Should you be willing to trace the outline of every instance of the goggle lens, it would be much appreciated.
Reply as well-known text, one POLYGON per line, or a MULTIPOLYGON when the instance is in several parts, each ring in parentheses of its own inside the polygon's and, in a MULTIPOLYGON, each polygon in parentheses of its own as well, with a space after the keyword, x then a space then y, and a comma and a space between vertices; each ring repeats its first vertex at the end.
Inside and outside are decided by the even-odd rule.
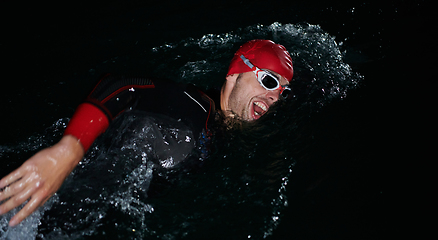
POLYGON ((266 88, 270 89, 274 89, 278 88, 279 84, 278 80, 273 78, 272 76, 266 74, 263 78, 261 82, 262 82, 262 83, 265 87, 266 88))
POLYGON ((283 99, 287 99, 290 95, 291 97, 292 91, 289 87, 285 87, 287 88, 284 88, 280 95, 281 95, 283 99))

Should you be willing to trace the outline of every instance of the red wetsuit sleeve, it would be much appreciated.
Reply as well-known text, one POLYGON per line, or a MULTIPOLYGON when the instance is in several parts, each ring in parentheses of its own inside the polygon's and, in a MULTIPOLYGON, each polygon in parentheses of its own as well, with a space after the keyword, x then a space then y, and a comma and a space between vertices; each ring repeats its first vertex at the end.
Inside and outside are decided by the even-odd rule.
POLYGON ((109 125, 109 121, 107 116, 97 107, 89 103, 83 103, 79 105, 69 123, 63 135, 73 135, 79 140, 83 147, 85 152, 87 151, 97 137, 101 134, 107 129, 109 125))

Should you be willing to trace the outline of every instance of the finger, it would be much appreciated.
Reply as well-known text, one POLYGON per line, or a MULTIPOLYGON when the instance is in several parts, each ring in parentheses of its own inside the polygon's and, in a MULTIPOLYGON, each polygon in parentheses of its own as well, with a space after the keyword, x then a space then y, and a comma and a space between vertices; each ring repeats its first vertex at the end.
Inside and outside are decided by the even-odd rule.
POLYGON ((31 214, 40 206, 46 201, 48 200, 50 196, 46 196, 46 194, 40 194, 42 195, 35 194, 25 206, 12 218, 11 219, 9 223, 9 226, 15 226, 17 225, 27 217, 31 214))
MULTIPOLYGON (((40 204, 44 203, 50 197, 47 191, 41 188, 41 184, 42 185, 40 181, 36 180, 35 174, 31 174, 23 178, 20 182, 24 182, 23 187, 20 191, 15 193, 13 196, 0 206, 0 214, 8 212, 12 209, 17 207, 32 197, 33 201, 31 202, 35 203, 35 201, 40 202, 40 204)), ((21 216, 25 217, 31 214, 33 210, 29 212, 25 210, 21 216)), ((32 206, 28 202, 26 205, 27 207, 32 206)), ((17 225, 22 220, 16 220, 17 225)))
POLYGON ((4 188, 2 192, 0 192, 0 202, 10 197, 23 190, 26 184, 26 181, 22 179, 4 188))
POLYGON ((20 167, 6 176, 0 180, 0 189, 1 189, 7 186, 21 178, 23 174, 21 167, 20 167))
POLYGON ((33 187, 38 188, 40 184, 40 181, 38 181, 38 175, 33 173, 31 173, 24 176, 20 179, 17 181, 12 183, 6 187, 4 189, 0 194, 0 201, 1 201, 19 193, 23 191, 26 186, 30 188, 33 184, 33 187))
POLYGON ((34 183, 34 186, 29 186, 22 191, 16 194, 9 199, 1 205, 0 206, 0 214, 2 214, 6 213, 22 204, 24 202, 31 197, 31 195, 38 189, 36 188, 34 183))

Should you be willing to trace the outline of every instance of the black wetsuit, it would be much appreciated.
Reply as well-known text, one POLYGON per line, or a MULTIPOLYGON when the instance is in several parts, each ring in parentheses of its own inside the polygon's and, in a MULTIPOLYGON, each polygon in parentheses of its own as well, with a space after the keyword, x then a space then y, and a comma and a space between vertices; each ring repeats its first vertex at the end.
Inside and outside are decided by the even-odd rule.
MULTIPOLYGON (((104 113, 109 123, 122 114, 140 116, 136 118, 152 117, 154 120, 140 121, 136 120, 136 125, 154 125, 154 134, 145 133, 136 137, 141 136, 144 138, 157 138, 157 142, 161 141, 165 143, 157 146, 159 152, 158 155, 167 153, 161 159, 163 167, 171 167, 183 160, 182 157, 178 157, 170 156, 172 163, 162 162, 169 158, 169 154, 174 154, 183 151, 183 156, 187 156, 187 152, 193 149, 187 149, 188 144, 176 144, 183 141, 175 130, 168 131, 162 128, 160 124, 164 123, 169 128, 176 125, 175 129, 183 131, 188 142, 193 138, 193 142, 189 148, 197 148, 205 154, 208 149, 210 135, 209 126, 213 119, 212 115, 215 111, 214 102, 205 94, 192 85, 181 84, 166 80, 152 79, 140 77, 131 77, 116 75, 105 75, 100 81, 82 105, 86 104, 90 104, 99 109, 93 111, 104 113), (174 139, 175 144, 171 144, 165 137, 174 139), (181 151, 176 150, 171 148, 181 148, 181 151), (168 145, 168 148, 159 147, 168 145), (166 135, 172 135, 170 138, 166 135)), ((77 120, 85 117, 91 111, 86 112, 78 110, 73 117, 67 128, 66 133, 76 135, 81 141, 81 138, 77 132, 81 132, 82 125, 85 124, 77 120), (76 130, 69 130, 70 125, 75 126, 71 128, 76 130)), ((94 133, 87 137, 94 141, 100 133, 94 133)), ((137 132, 148 126, 135 126, 139 129, 133 131, 137 132)), ((92 119, 84 121, 86 125, 92 122, 98 122, 92 119)), ((104 126, 103 131, 109 126, 104 126)), ((85 147, 86 151, 88 146, 85 147)))

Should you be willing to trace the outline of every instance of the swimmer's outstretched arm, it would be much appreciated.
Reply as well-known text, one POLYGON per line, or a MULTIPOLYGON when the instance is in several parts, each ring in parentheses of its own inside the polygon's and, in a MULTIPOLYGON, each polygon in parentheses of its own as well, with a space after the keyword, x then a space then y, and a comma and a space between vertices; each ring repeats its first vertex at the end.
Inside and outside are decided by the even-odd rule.
POLYGON ((111 120, 129 107, 135 103, 137 97, 135 89, 143 89, 154 88, 152 81, 144 78, 131 78, 107 75, 100 81, 88 97, 85 102, 78 107, 68 125, 63 137, 60 142, 49 148, 42 150, 29 159, 20 167, 0 180, 0 202, 4 202, 0 205, 0 215, 5 213, 20 205, 29 199, 28 203, 10 220, 9 225, 14 226, 18 224, 48 200, 60 187, 65 179, 82 159, 85 153, 97 137, 106 130, 111 120))
POLYGON ((77 138, 71 135, 66 135, 56 144, 39 152, 29 159, 20 167, 0 180, 0 189, 4 189, 0 193, 0 202, 6 200, 0 207, 0 214, 3 214, 20 205, 30 198, 29 202, 10 220, 9 225, 15 226, 27 217, 39 207, 45 203, 60 187, 65 179, 80 161, 84 154, 84 150, 77 138))

